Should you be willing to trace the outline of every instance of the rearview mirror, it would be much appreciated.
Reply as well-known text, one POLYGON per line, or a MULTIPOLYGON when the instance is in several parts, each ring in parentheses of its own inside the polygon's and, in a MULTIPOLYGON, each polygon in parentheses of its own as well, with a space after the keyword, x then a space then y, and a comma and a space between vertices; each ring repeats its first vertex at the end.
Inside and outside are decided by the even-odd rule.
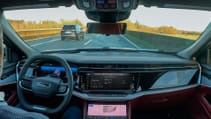
POLYGON ((93 33, 108 34, 124 34, 126 30, 127 26, 127 24, 125 23, 87 23, 87 32, 89 33, 93 33))

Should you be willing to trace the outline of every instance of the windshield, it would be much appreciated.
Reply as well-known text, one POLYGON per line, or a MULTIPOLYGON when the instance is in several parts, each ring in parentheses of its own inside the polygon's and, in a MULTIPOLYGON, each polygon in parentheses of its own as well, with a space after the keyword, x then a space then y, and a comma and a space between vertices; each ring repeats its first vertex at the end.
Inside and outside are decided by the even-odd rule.
POLYGON ((87 31, 86 24, 89 22, 95 22, 88 19, 83 11, 79 10, 74 6, 72 7, 61 7, 55 8, 35 9, 23 10, 5 11, 4 13, 7 19, 11 25, 20 37, 28 44, 32 47, 40 51, 57 50, 79 49, 94 48, 103 48, 134 49, 142 49, 151 51, 152 50, 160 52, 172 52, 176 53, 188 47, 196 41, 200 36, 210 22, 211 20, 211 12, 207 11, 188 10, 176 9, 153 8, 148 8, 141 6, 136 9, 132 11, 130 16, 127 20, 121 21, 127 23, 127 28, 126 33, 121 35, 95 34, 90 34, 85 31, 87 31))

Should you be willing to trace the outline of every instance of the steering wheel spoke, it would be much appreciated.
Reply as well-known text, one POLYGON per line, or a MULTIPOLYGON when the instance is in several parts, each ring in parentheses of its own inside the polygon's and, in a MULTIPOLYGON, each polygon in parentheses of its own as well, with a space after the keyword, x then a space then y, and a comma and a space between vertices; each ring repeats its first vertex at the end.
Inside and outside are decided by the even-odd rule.
POLYGON ((61 86, 67 86, 68 88, 68 85, 70 84, 61 82, 60 85, 61 86))
POLYGON ((59 89, 58 90, 56 96, 63 96, 63 97, 68 95, 69 93, 69 88, 67 87, 63 87, 59 89))
POLYGON ((59 85, 59 87, 58 87, 56 96, 66 96, 67 95, 69 90, 68 83, 63 83, 62 81, 59 85))
POLYGON ((32 78, 28 77, 24 77, 19 83, 20 86, 23 90, 32 92, 32 78))

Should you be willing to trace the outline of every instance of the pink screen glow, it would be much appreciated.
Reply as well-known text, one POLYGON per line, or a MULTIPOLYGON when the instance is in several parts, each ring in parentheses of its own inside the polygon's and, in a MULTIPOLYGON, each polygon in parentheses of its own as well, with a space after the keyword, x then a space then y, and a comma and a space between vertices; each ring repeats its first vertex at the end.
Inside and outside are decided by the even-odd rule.
POLYGON ((88 116, 127 116, 126 107, 126 105, 109 105, 93 104, 89 104, 88 107, 88 116))

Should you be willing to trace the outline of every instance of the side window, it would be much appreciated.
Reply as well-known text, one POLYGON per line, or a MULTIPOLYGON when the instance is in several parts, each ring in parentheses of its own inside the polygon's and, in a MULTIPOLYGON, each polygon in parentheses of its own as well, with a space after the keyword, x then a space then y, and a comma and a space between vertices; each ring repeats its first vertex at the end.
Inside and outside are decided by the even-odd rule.
POLYGON ((18 59, 19 59, 18 55, 16 51, 12 46, 7 46, 9 45, 4 44, 4 62, 5 66, 9 64, 17 63, 18 59))
POLYGON ((18 51, 11 45, 3 44, 4 51, 4 55, 2 56, 4 56, 3 61, 3 71, 2 75, 1 80, 5 79, 15 74, 16 66, 17 63, 19 59, 19 57, 16 51, 18 51))
POLYGON ((198 59, 198 60, 201 65, 202 69, 202 78, 201 83, 208 86, 211 86, 211 43, 209 43, 206 47, 205 45, 206 49, 204 49, 201 53, 200 51, 200 55, 198 59))
POLYGON ((4 67, 7 67, 11 62, 10 63, 9 52, 8 54, 9 49, 7 45, 5 44, 3 44, 4 50, 4 58, 3 59, 4 67))
POLYGON ((6 53, 6 46, 7 45, 3 44, 4 53, 3 58, 3 62, 6 63, 7 62, 6 53))
POLYGON ((207 64, 210 65, 211 65, 211 46, 209 46, 207 50, 207 64))
POLYGON ((200 52, 200 56, 199 56, 198 60, 200 63, 201 64, 209 66, 211 66, 211 44, 210 42, 208 46, 206 46, 206 49, 202 52, 200 52))

